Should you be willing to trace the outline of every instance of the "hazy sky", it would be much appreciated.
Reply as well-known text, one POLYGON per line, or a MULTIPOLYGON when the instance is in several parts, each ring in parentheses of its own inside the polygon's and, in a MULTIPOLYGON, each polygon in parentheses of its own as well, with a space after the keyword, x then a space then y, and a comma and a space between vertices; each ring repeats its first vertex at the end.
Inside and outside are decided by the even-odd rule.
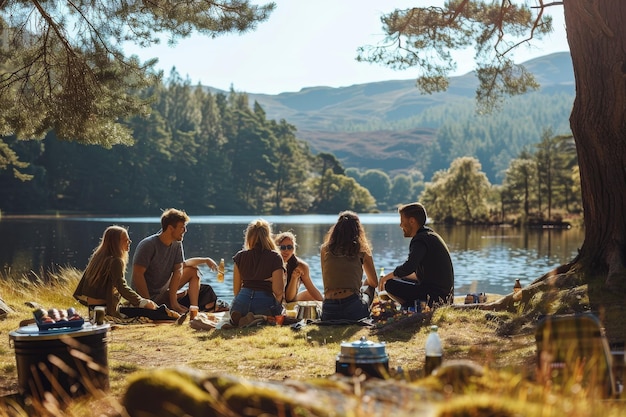
MULTIPOLYGON (((183 78, 189 78, 192 82, 227 90, 232 86, 239 92, 275 94, 298 91, 305 87, 323 86, 338 87, 387 80, 417 78, 416 70, 395 71, 379 65, 356 62, 357 47, 378 44, 384 39, 380 15, 394 9, 444 4, 442 0, 274 0, 277 6, 267 22, 260 24, 256 30, 242 35, 227 35, 214 39, 198 36, 183 40, 172 48, 165 44, 148 49, 129 49, 128 52, 136 53, 144 60, 153 57, 159 58, 157 68, 165 71, 166 78, 173 66, 183 78)), ((513 56, 514 62, 522 62, 531 58, 568 50, 565 35, 562 6, 551 8, 555 24, 555 32, 532 48, 520 47, 513 56)), ((472 51, 464 55, 456 73, 463 74, 473 70, 472 51)), ((256 0, 257 5, 265 2, 256 0)))

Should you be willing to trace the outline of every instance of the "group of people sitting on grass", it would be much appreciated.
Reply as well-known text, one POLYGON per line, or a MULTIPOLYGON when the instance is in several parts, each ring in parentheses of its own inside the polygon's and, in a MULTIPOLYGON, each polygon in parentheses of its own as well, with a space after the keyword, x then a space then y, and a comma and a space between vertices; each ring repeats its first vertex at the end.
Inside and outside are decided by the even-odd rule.
POLYGON ((273 316, 282 314, 286 303, 301 301, 322 301, 321 321, 342 320, 357 321, 368 317, 376 289, 384 291, 394 300, 407 309, 420 302, 426 302, 430 305, 452 302, 454 290, 454 272, 448 249, 442 238, 426 225, 426 211, 420 203, 411 203, 399 207, 400 225, 405 237, 411 238, 408 257, 405 262, 386 275, 377 277, 371 246, 357 214, 351 211, 341 212, 335 224, 330 227, 320 248, 323 293, 318 290, 311 279, 309 265, 296 255, 296 237, 292 232, 272 233, 271 224, 262 218, 251 222, 246 229, 243 248, 233 256, 233 300, 230 306, 218 298, 210 285, 202 283, 198 265, 205 264, 214 271, 218 264, 209 257, 185 258, 182 243, 190 217, 183 211, 169 208, 161 215, 161 231, 143 239, 137 246, 132 263, 132 280, 130 286, 125 278, 131 242, 127 230, 119 226, 108 226, 94 251, 74 294, 75 298, 91 309, 96 306, 105 306, 108 316, 121 317, 119 307, 122 297, 133 307, 152 310, 164 305, 181 315, 191 308, 209 312, 230 311, 232 324, 236 326, 240 318, 249 314, 273 316))

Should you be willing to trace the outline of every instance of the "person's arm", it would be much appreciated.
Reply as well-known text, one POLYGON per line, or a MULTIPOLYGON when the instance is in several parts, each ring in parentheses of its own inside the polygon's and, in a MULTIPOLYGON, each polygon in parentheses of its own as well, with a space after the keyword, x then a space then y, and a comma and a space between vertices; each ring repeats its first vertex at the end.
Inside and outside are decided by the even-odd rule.
POLYGON ((148 298, 144 298, 130 287, 127 282, 124 275, 123 263, 120 259, 113 262, 111 270, 111 276, 113 288, 117 289, 120 295, 130 302, 134 306, 140 306, 151 309, 157 309, 156 304, 148 298))
POLYGON ((195 257, 193 258, 185 259, 184 264, 185 266, 196 267, 196 269, 198 265, 205 264, 212 270, 216 270, 218 266, 217 264, 212 258, 208 257, 195 257))
POLYGON ((406 261, 401 265, 394 269, 394 271, 385 275, 384 277, 380 279, 379 286, 379 290, 384 290, 386 282, 390 279, 399 277, 400 278, 412 280, 419 280, 416 274, 416 272, 424 257, 427 249, 425 244, 422 242, 413 238, 410 243, 409 248, 409 254, 406 261))
POLYGON ((124 265, 122 260, 118 258, 112 260, 110 274, 110 276, 113 288, 117 289, 118 293, 127 300, 134 306, 138 305, 142 298, 139 294, 130 288, 125 280, 123 267, 124 265))
POLYGON ((401 265, 396 268, 393 272, 393 276, 402 278, 409 277, 417 271, 423 260, 427 252, 427 248, 425 243, 414 238, 411 242, 409 246, 409 253, 406 261, 401 265))
POLYGON ((233 279, 233 292, 234 296, 237 296, 241 288, 242 284, 241 276, 238 267, 236 263, 234 264, 233 279))
POLYGON ((134 264, 133 267, 132 277, 133 283, 135 289, 139 295, 145 298, 150 298, 150 293, 149 293, 145 277, 145 272, 147 268, 138 264, 134 264))
MULTIPOLYGON (((393 272, 391 272, 380 278, 379 285, 379 291, 383 291, 385 287, 385 283, 389 280, 395 278, 399 278, 395 276, 393 272)), ((418 281, 417 275, 414 272, 410 274, 402 277, 401 278, 405 280, 413 280, 418 281)))
POLYGON ((366 284, 371 287, 376 288, 378 285, 378 279, 372 256, 366 253, 363 260, 363 268, 366 275, 366 284))
MULTIPOLYGON (((291 278, 288 285, 285 286, 284 294, 286 301, 294 301, 296 298, 299 285, 299 281, 301 272, 297 268, 292 271, 291 278)), ((286 283, 287 279, 287 271, 283 275, 283 283, 286 283)))
POLYGON ((272 291, 275 297, 278 302, 282 303, 284 298, 284 270, 281 268, 273 271, 271 279, 272 281, 272 291))
POLYGON ((323 297, 321 293, 314 284, 310 276, 310 268, 306 262, 301 262, 298 268, 302 268, 302 273, 300 278, 301 278, 303 284, 307 290, 310 296, 317 301, 323 301, 323 297))

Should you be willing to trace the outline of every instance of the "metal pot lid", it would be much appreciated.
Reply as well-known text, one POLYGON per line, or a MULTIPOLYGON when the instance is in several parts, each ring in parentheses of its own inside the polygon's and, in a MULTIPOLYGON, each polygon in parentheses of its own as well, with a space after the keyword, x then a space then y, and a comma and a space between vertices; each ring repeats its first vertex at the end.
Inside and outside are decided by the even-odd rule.
POLYGON ((98 334, 107 332, 111 327, 108 323, 101 325, 93 325, 87 321, 81 328, 62 328, 46 330, 40 330, 36 324, 32 324, 18 328, 18 329, 9 333, 9 338, 12 340, 30 340, 34 341, 47 340, 53 340, 65 335, 73 337, 80 337, 98 334))
POLYGON ((385 342, 380 343, 367 340, 365 336, 362 336, 359 341, 341 343, 341 352, 339 356, 358 359, 359 358, 387 358, 388 356, 385 350, 385 342))

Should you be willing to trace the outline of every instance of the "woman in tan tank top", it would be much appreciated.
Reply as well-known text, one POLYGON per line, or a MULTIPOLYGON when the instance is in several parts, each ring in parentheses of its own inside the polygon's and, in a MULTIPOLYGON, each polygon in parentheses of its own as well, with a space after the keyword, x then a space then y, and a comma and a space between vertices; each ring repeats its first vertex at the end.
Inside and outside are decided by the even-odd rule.
POLYGON ((322 275, 324 287, 324 301, 322 307, 322 320, 359 320, 369 316, 369 309, 373 296, 373 290, 378 286, 378 280, 372 256, 371 249, 364 230, 357 214, 351 211, 340 212, 337 222, 330 228, 322 245, 320 254, 322 275), (368 290, 365 295, 361 290, 361 286, 367 286, 368 290), (363 281, 363 272, 367 278, 363 281))

